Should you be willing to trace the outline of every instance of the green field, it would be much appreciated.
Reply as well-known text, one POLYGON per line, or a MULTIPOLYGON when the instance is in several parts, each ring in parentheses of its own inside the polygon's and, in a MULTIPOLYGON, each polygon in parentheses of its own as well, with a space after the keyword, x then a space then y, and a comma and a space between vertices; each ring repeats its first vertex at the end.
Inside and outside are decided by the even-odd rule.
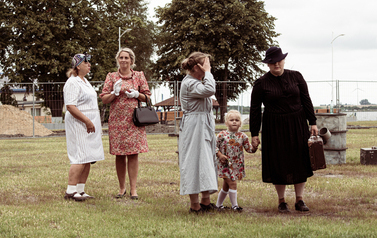
MULTIPOLYGON (((377 145, 377 128, 369 129, 347 130, 347 163, 342 165, 328 165, 328 169, 316 171, 314 176, 308 179, 304 199, 311 211, 307 213, 294 212, 294 191, 292 186, 288 186, 286 198, 292 212, 287 215, 279 214, 277 210, 278 201, 274 186, 261 182, 261 163, 260 152, 253 154, 246 154, 246 178, 238 183, 238 204, 244 208, 243 213, 219 213, 199 215, 188 214, 189 197, 179 195, 179 169, 176 151, 178 139, 164 135, 147 135, 150 152, 140 155, 140 168, 138 182, 139 201, 133 201, 128 197, 118 200, 114 198, 118 191, 118 184, 115 169, 114 157, 109 154, 108 136, 103 137, 106 160, 93 164, 86 187, 86 192, 97 198, 84 202, 65 201, 63 198, 67 185, 69 162, 67 157, 65 137, 58 137, 0 140, 0 237, 377 237, 377 166, 360 165, 360 148, 377 145)), ((212 202, 216 201, 217 193, 212 196, 212 202)), ((230 206, 229 197, 224 205, 230 206)))

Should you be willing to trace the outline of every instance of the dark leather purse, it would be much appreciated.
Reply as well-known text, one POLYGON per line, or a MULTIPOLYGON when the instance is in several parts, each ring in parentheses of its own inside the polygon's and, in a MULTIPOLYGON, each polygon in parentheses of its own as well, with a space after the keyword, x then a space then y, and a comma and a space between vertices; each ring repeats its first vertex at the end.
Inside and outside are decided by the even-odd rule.
POLYGON ((147 107, 143 107, 140 105, 140 101, 138 98, 138 107, 134 109, 133 116, 133 123, 138 127, 146 126, 155 124, 159 123, 159 119, 157 114, 155 110, 152 106, 151 100, 150 99, 148 103, 148 97, 144 94, 146 98, 147 107))

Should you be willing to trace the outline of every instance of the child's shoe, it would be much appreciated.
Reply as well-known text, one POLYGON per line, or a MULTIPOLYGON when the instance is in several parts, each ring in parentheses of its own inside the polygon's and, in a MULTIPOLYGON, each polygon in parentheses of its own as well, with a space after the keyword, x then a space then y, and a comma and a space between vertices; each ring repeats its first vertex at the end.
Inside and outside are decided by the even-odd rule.
POLYGON ((224 212, 228 210, 230 210, 230 208, 226 206, 222 206, 224 205, 221 206, 216 209, 220 212, 224 212))
POLYGON ((238 206, 234 206, 233 208, 232 206, 232 210, 235 212, 242 212, 243 208, 238 206))

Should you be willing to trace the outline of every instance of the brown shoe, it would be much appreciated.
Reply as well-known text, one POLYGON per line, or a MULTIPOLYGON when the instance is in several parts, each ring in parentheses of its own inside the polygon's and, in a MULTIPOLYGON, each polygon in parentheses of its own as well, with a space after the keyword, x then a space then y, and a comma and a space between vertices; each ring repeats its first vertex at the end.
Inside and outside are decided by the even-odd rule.
POLYGON ((290 211, 288 208, 288 207, 287 203, 283 202, 281 203, 280 203, 278 207, 278 211, 281 213, 289 213, 290 211))
POLYGON ((295 202, 295 210, 304 212, 309 211, 309 209, 306 205, 303 200, 299 200, 296 204, 295 202))
POLYGON ((64 198, 65 199, 67 200, 72 199, 74 200, 73 196, 75 196, 73 195, 77 193, 76 192, 71 194, 65 193, 64 198))
POLYGON ((218 209, 218 207, 213 203, 207 204, 209 205, 205 205, 201 203, 200 204, 201 209, 205 210, 206 211, 213 211, 218 209))
POLYGON ((80 195, 87 199, 94 199, 95 197, 89 195, 84 192, 81 192, 80 195))
POLYGON ((114 197, 117 199, 123 198, 126 194, 128 192, 125 190, 126 191, 122 194, 118 194, 114 197))
POLYGON ((189 209, 189 213, 197 214, 201 214, 206 213, 209 211, 205 210, 201 207, 199 210, 195 210, 191 208, 189 209))
POLYGON ((76 192, 75 192, 71 194, 65 193, 64 199, 68 200, 71 199, 77 201, 82 201, 86 200, 86 198, 82 196, 75 196, 77 197, 73 196, 78 193, 76 192))

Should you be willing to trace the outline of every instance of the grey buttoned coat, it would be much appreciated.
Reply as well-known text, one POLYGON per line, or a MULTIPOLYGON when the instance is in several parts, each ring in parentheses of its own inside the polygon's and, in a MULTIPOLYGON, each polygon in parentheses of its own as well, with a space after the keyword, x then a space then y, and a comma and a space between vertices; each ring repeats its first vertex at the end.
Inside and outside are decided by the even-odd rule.
POLYGON ((216 91, 216 85, 213 76, 210 72, 206 72, 203 80, 199 80, 189 75, 184 78, 181 85, 180 98, 181 106, 184 113, 180 124, 179 147, 180 184, 180 195, 193 194, 197 194, 206 191, 213 193, 218 190, 216 162, 215 161, 215 150, 216 142, 214 117, 212 111, 212 100, 210 97, 214 95, 216 91))

